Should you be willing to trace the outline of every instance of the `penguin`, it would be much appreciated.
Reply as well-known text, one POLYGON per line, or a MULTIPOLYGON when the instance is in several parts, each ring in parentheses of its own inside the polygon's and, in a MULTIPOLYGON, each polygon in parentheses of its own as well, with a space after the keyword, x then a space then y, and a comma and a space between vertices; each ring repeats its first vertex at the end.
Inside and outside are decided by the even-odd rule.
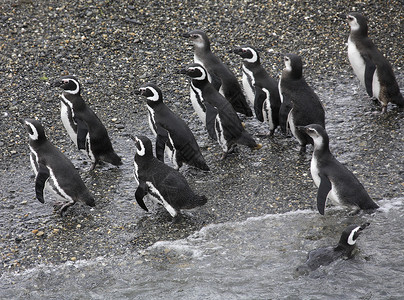
POLYGON ((71 161, 64 155, 52 144, 48 141, 43 127, 39 121, 32 119, 19 120, 24 125, 29 137, 30 159, 32 168, 35 174, 35 189, 36 197, 40 203, 44 203, 44 189, 49 190, 63 201, 54 205, 63 217, 63 215, 67 208, 78 202, 83 202, 91 207, 95 207, 95 201, 71 161))
POLYGON ((387 105, 390 101, 400 107, 404 107, 404 99, 401 93, 391 65, 368 36, 368 27, 366 18, 358 12, 353 12, 346 15, 346 19, 350 27, 350 34, 348 40, 348 57, 353 70, 355 74, 358 78, 362 86, 366 89, 367 93, 370 97, 375 97, 381 104, 383 113, 387 112, 387 105))
POLYGON ((199 63, 208 71, 208 79, 216 89, 220 91, 225 98, 231 103, 236 112, 243 114, 248 117, 253 116, 252 111, 248 105, 239 83, 233 72, 211 51, 209 37, 201 30, 193 30, 182 35, 183 37, 191 39, 191 40, 194 45, 194 63, 199 63))
POLYGON ((61 87, 64 91, 61 96, 61 116, 62 122, 69 135, 79 150, 84 150, 92 161, 92 165, 90 171, 94 169, 97 163, 104 161, 112 164, 116 166, 122 165, 121 158, 115 153, 106 129, 98 117, 84 101, 80 94, 81 90, 81 86, 76 77, 69 75, 63 77, 52 85, 56 87, 61 87))
POLYGON ((163 101, 162 93, 159 87, 152 83, 146 83, 139 88, 137 93, 146 97, 147 101, 149 124, 152 131, 156 138, 156 157, 164 163, 164 147, 176 170, 182 166, 183 162, 209 172, 209 168, 204 158, 192 132, 186 123, 169 109, 163 101))
POLYGON ((356 244, 358 238, 364 229, 370 225, 368 222, 359 226, 357 225, 350 225, 346 227, 343 231, 337 246, 330 246, 312 250, 308 254, 307 259, 305 263, 297 268, 296 271, 300 274, 306 274, 317 269, 321 266, 326 266, 339 259, 349 259, 353 258, 358 251, 356 244))
POLYGON ((323 126, 316 124, 312 124, 298 129, 304 131, 314 140, 314 149, 311 161, 311 173, 314 183, 318 187, 317 200, 317 207, 320 214, 324 215, 326 200, 329 199, 335 203, 354 208, 358 211, 359 209, 368 210, 373 210, 379 207, 371 198, 363 186, 351 171, 339 162, 331 153, 329 147, 329 138, 323 126))
POLYGON ((210 105, 211 109, 207 110, 206 119, 206 128, 210 136, 214 138, 220 145, 224 153, 222 159, 226 158, 226 156, 234 151, 237 144, 241 144, 249 147, 253 150, 257 150, 261 148, 262 144, 257 144, 253 138, 244 128, 236 112, 231 105, 213 86, 209 81, 208 78, 207 72, 203 66, 197 63, 194 63, 181 70, 181 73, 188 75, 191 79, 191 83, 192 87, 200 97, 201 101, 210 105))
POLYGON ((268 123, 270 128, 270 136, 272 136, 279 123, 279 112, 281 104, 278 87, 278 82, 269 75, 261 64, 259 54, 257 50, 250 46, 243 46, 232 50, 232 52, 239 55, 243 59, 242 74, 243 74, 242 79, 243 88, 250 105, 254 107, 256 117, 259 121, 268 123), (257 93, 256 85, 259 89, 259 92, 257 93))
POLYGON ((135 193, 136 200, 140 207, 146 211, 149 211, 144 202, 144 198, 146 195, 152 200, 164 206, 164 207, 174 219, 179 215, 181 209, 191 209, 206 204, 207 199, 204 195, 200 196, 195 194, 189 186, 184 176, 177 170, 165 164, 153 156, 152 144, 149 138, 143 136, 131 137, 135 141, 136 151, 134 159, 134 176, 138 186, 135 193))
POLYGON ((284 58, 285 66, 282 72, 279 84, 279 90, 283 109, 281 106, 281 122, 288 124, 293 135, 298 141, 300 145, 300 153, 305 153, 307 144, 313 144, 312 138, 303 131, 298 130, 298 126, 303 126, 311 124, 318 124, 325 127, 325 114, 324 109, 320 100, 312 88, 306 82, 302 74, 303 68, 302 60, 300 56, 293 54, 286 54, 284 58), (284 118, 287 112, 287 119, 284 118))

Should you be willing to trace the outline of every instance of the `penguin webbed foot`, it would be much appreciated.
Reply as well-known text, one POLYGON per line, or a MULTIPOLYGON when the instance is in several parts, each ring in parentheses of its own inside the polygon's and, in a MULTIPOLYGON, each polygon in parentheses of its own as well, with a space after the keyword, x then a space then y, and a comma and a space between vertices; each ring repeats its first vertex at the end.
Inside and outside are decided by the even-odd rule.
POLYGON ((58 202, 54 204, 54 208, 61 217, 63 217, 68 208, 74 204, 74 202, 58 202))
POLYGON ((233 144, 228 150, 227 152, 223 153, 222 157, 221 158, 222 160, 226 159, 229 154, 237 154, 239 152, 236 144, 233 144))
POLYGON ((362 210, 358 207, 354 208, 350 211, 348 215, 350 216, 354 216, 358 215, 361 211, 362 210))

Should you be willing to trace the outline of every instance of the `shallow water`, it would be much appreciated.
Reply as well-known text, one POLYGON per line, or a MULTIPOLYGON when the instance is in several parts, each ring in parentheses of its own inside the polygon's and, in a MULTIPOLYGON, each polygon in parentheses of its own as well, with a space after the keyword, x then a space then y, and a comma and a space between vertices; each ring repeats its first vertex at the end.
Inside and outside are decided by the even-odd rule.
POLYGON ((380 200, 381 208, 372 215, 364 214, 347 217, 347 211, 335 208, 329 209, 325 217, 312 210, 303 210, 289 213, 250 218, 242 222, 230 222, 207 226, 185 239, 159 242, 137 254, 130 253, 109 259, 101 258, 71 262, 56 266, 40 265, 21 274, 2 274, 1 298, 26 299, 229 299, 326 299, 399 299, 404 293, 402 282, 404 274, 404 245, 401 226, 404 216, 404 198, 380 200), (369 226, 358 239, 359 254, 350 260, 339 260, 328 266, 321 267, 307 275, 297 275, 294 269, 304 261, 309 250, 338 243, 340 232, 349 224, 361 224, 370 221, 369 226))

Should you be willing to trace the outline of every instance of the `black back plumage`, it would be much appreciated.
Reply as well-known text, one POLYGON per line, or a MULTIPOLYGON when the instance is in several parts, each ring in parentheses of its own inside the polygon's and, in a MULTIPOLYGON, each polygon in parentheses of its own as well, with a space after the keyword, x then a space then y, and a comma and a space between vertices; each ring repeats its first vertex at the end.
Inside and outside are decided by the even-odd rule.
MULTIPOLYGON (((293 118, 293 122, 295 126, 303 126, 311 124, 318 124, 325 127, 325 114, 324 109, 318 97, 312 88, 308 85, 303 76, 303 65, 300 56, 293 54, 287 54, 285 57, 285 67, 281 75, 280 86, 281 98, 283 98, 283 103, 284 109, 281 108, 281 122, 285 122, 284 116, 286 115, 285 107, 291 104, 291 115, 288 113, 288 119, 293 118)), ((298 129, 297 128, 294 134, 299 141, 301 147, 301 151, 305 151, 305 146, 308 144, 313 144, 312 139, 304 132, 298 129)))
POLYGON ((203 170, 209 171, 209 168, 204 158, 192 132, 186 123, 169 109, 163 101, 162 93, 158 86, 152 83, 146 83, 139 88, 139 93, 147 98, 147 105, 153 110, 155 125, 156 126, 155 131, 157 135, 156 140, 156 154, 157 158, 164 162, 164 144, 170 144, 172 141, 174 145, 170 145, 176 149, 176 163, 180 168, 183 162, 203 170))
POLYGON ((338 161, 331 153, 329 149, 329 141, 328 134, 322 126, 317 124, 312 124, 301 128, 300 128, 312 137, 314 141, 314 148, 312 161, 314 159, 318 174, 313 175, 319 177, 320 181, 318 185, 317 202, 317 206, 320 213, 324 215, 325 203, 328 195, 332 188, 337 190, 335 192, 342 203, 349 206, 355 206, 365 210, 371 210, 376 209, 379 207, 370 197, 364 187, 359 181, 354 174, 338 161))
POLYGON ((346 15, 347 22, 350 24, 351 28, 349 39, 354 43, 366 64, 364 72, 364 84, 367 92, 370 97, 375 96, 373 93, 373 77, 375 72, 377 73, 380 84, 380 92, 377 98, 382 104, 384 112, 388 103, 391 102, 400 107, 404 107, 404 99, 401 93, 392 67, 390 63, 378 49, 368 35, 368 30, 367 19, 361 14, 357 12, 353 12, 346 15))
POLYGON ((326 266, 330 264, 338 259, 343 258, 349 259, 353 257, 357 252, 356 241, 360 234, 370 223, 366 223, 359 226, 357 225, 350 225, 345 228, 341 235, 339 242, 336 246, 330 246, 312 250, 308 253, 307 260, 304 265, 299 266, 297 269, 298 273, 303 274, 315 270, 321 266, 326 266))
POLYGON ((227 151, 237 144, 245 145, 253 149, 258 149, 262 147, 262 145, 256 143, 252 137, 244 128, 237 114, 234 109, 230 104, 213 86, 207 79, 207 73, 203 66, 194 62, 181 71, 192 79, 192 84, 201 91, 204 102, 205 100, 213 108, 211 112, 207 111, 206 120, 206 125, 208 132, 211 131, 216 132, 215 135, 220 144, 221 135, 225 139, 227 147, 227 151))
MULTIPOLYGON (((258 86, 262 92, 262 88, 266 89, 269 93, 269 100, 271 108, 271 117, 274 129, 279 125, 279 112, 281 104, 278 87, 278 82, 270 76, 261 63, 259 54, 257 50, 251 46, 243 46, 233 50, 234 53, 240 55, 243 59, 243 63, 244 67, 252 73, 252 78, 247 79, 251 82, 254 91, 256 86, 258 86)), ((259 121, 264 122, 264 119, 262 115, 262 109, 263 101, 261 101, 263 95, 262 94, 254 98, 260 102, 258 103, 254 103, 254 108, 256 116, 259 121)), ((251 74, 245 74, 248 78, 251 74)), ((245 73, 245 70, 242 71, 245 73)))
POLYGON ((59 197, 72 202, 68 205, 63 207, 60 213, 63 213, 67 207, 78 201, 85 203, 90 206, 95 206, 94 199, 88 190, 74 166, 67 157, 60 152, 57 148, 50 143, 46 137, 43 127, 39 121, 31 119, 27 119, 22 121, 30 137, 29 143, 31 150, 31 160, 34 171, 36 173, 35 184, 36 197, 40 202, 44 203, 44 188, 48 181, 50 190, 59 197))
POLYGON ((70 102, 69 106, 72 110, 73 119, 76 124, 77 142, 78 146, 85 144, 85 149, 93 161, 92 169, 101 161, 105 161, 117 166, 122 165, 121 159, 115 152, 112 146, 107 130, 93 110, 85 103, 80 93, 81 91, 79 81, 73 76, 69 75, 63 77, 53 85, 58 86, 65 90, 63 94, 62 101, 66 101, 70 102), (70 91, 78 91, 72 94, 70 91), (89 144, 88 142, 87 133, 89 138, 89 144))
POLYGON ((146 136, 138 136, 134 139, 136 144, 135 165, 135 175, 139 184, 135 194, 137 201, 142 208, 148 210, 142 199, 148 194, 154 197, 162 197, 176 211, 174 213, 168 209, 170 213, 174 216, 178 213, 180 209, 189 209, 204 205, 207 201, 207 197, 197 195, 192 191, 186 179, 181 173, 162 162, 153 156, 152 143, 146 136))
POLYGON ((242 91, 241 87, 234 73, 211 51, 209 39, 205 32, 198 30, 193 30, 184 34, 183 37, 191 38, 194 44, 194 51, 195 63, 197 62, 204 66, 211 77, 211 82, 217 90, 222 89, 224 96, 232 105, 235 111, 243 114, 249 117, 253 115, 251 110, 242 91))

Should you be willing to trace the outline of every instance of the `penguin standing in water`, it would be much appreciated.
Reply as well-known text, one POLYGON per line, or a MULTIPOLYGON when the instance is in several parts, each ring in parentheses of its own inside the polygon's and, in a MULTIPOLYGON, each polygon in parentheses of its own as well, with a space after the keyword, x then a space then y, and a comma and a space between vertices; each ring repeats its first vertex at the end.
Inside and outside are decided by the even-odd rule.
POLYGON ((147 106, 149 113, 149 124, 152 131, 156 137, 156 156, 160 161, 164 162, 164 147, 170 159, 177 170, 181 167, 183 162, 203 170, 210 171, 208 167, 192 132, 184 121, 172 112, 164 103, 161 90, 155 84, 147 83, 139 87, 138 94, 145 96, 147 99, 147 106))
POLYGON ((356 242, 359 236, 366 227, 370 224, 366 223, 359 226, 357 225, 350 225, 345 228, 341 235, 339 242, 337 246, 330 246, 317 249, 310 251, 308 254, 307 260, 304 265, 297 267, 296 271, 300 274, 306 274, 317 269, 321 266, 326 266, 337 260, 341 258, 350 259, 354 257, 358 250, 356 244, 356 242))
POLYGON ((122 165, 121 159, 114 151, 106 129, 98 117, 86 104, 80 94, 81 90, 81 86, 79 82, 74 76, 68 75, 55 82, 52 86, 61 87, 64 91, 61 96, 61 116, 62 122, 72 140, 79 149, 85 151, 92 161, 92 165, 90 171, 94 169, 97 163, 104 161, 112 164, 116 166, 122 165))
POLYGON ((368 27, 366 18, 358 12, 353 12, 345 16, 350 28, 350 34, 348 40, 348 57, 351 65, 362 86, 365 87, 367 92, 370 97, 375 97, 382 104, 382 112, 385 113, 389 102, 393 103, 400 107, 404 107, 404 99, 401 93, 398 85, 391 65, 383 55, 377 48, 368 36, 368 27))
POLYGON ((194 63, 199 63, 205 68, 208 73, 208 79, 213 85, 231 104, 235 111, 250 117, 253 115, 251 110, 242 91, 241 87, 236 77, 230 69, 215 55, 211 51, 209 38, 207 37, 206 33, 200 30, 193 30, 182 35, 183 37, 190 38, 194 46, 194 63))
POLYGON ((19 121, 25 126, 29 136, 29 147, 31 152, 30 157, 31 165, 35 174, 35 188, 36 198, 42 203, 44 203, 44 188, 51 191, 63 201, 55 205, 61 215, 71 206, 77 202, 82 202, 94 208, 95 204, 94 199, 88 190, 74 166, 62 153, 47 140, 43 127, 39 121, 31 119, 27 119, 19 121))
POLYGON ((313 144, 312 138, 303 131, 299 130, 297 126, 303 126, 311 124, 318 124, 325 127, 325 114, 324 109, 317 95, 305 80, 302 73, 303 67, 302 61, 300 56, 293 54, 286 54, 284 58, 285 66, 283 70, 279 84, 279 90, 283 108, 281 106, 281 123, 288 123, 292 133, 298 141, 300 145, 300 153, 305 153, 307 144, 313 144), (288 106, 291 106, 291 110, 287 113, 288 106), (283 117, 287 114, 287 120, 283 117))
POLYGON ((311 174, 315 184, 318 188, 317 199, 317 207, 320 214, 324 215, 326 200, 329 199, 335 203, 352 207, 356 209, 371 210, 377 209, 379 206, 372 200, 363 186, 351 171, 350 171, 335 158, 331 153, 329 149, 329 138, 324 128, 317 124, 312 124, 298 129, 304 131, 314 140, 314 149, 311 162, 311 174))
POLYGON ((261 144, 257 144, 250 134, 245 130, 236 112, 230 104, 213 86, 209 81, 208 78, 207 72, 201 64, 194 63, 187 66, 185 69, 181 70, 181 73, 188 75, 191 79, 191 85, 197 95, 202 103, 206 103, 210 105, 211 109, 207 110, 206 119, 206 127, 210 136, 217 140, 217 141, 224 151, 223 159, 230 153, 234 151, 237 144, 245 145, 254 150, 259 150, 262 146, 261 144))
POLYGON ((204 205, 207 201, 207 197, 197 195, 192 191, 183 175, 178 171, 168 166, 153 156, 152 143, 146 136, 139 136, 137 137, 131 137, 135 142, 136 148, 136 152, 134 160, 134 175, 138 185, 137 189, 135 193, 136 200, 140 207, 148 211, 143 199, 146 195, 153 200, 163 206, 169 212, 172 217, 177 217, 181 209, 190 209, 204 205))
POLYGON ((254 108, 256 117, 259 121, 268 123, 270 130, 270 136, 272 136, 279 123, 279 112, 281 104, 277 81, 271 77, 269 75, 261 64, 259 54, 257 50, 250 46, 244 46, 234 49, 232 52, 242 57, 243 61, 242 74, 243 72, 242 82, 244 91, 246 94, 247 99, 254 108))

